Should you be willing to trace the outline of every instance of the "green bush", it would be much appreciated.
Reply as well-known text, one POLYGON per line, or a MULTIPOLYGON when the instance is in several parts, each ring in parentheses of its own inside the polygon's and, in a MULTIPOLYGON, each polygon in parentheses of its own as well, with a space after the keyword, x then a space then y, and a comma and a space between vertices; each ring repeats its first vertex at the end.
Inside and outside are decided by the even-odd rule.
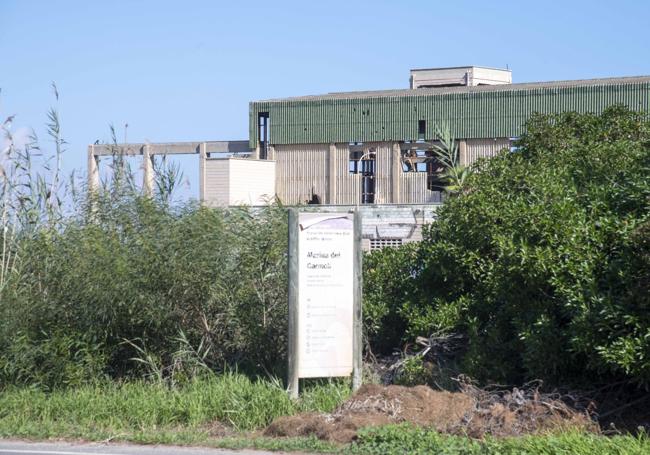
POLYGON ((417 272, 417 247, 413 242, 398 248, 386 248, 366 254, 363 259, 363 307, 364 329, 367 342, 373 352, 377 354, 388 354, 409 337, 406 313, 409 309, 408 303, 412 298, 412 294, 417 291, 413 278, 417 272))
MULTIPOLYGON (((407 304, 417 310, 414 315, 430 315, 430 327, 421 327, 421 336, 439 328, 467 335, 468 349, 464 357, 465 370, 476 377, 517 383, 528 378, 542 378, 552 382, 577 382, 618 377, 648 384, 650 376, 650 123, 641 115, 616 106, 599 115, 569 113, 551 116, 536 116, 530 120, 516 152, 504 151, 492 159, 479 162, 462 195, 450 198, 439 212, 438 220, 426 230, 419 254, 423 261, 416 279, 418 291, 407 304)), ((406 319, 406 327, 419 327, 418 319, 406 319)))
POLYGON ((160 366, 163 376, 174 368, 181 333, 186 339, 185 348, 202 345, 205 363, 211 368, 220 369, 227 364, 237 364, 244 368, 281 373, 286 347, 286 220, 283 208, 215 210, 191 204, 177 207, 134 195, 104 196, 94 201, 92 210, 86 210, 64 220, 60 229, 41 228, 21 242, 21 265, 3 289, 0 304, 0 382, 40 384, 49 387, 92 380, 105 374, 115 377, 141 374, 145 364, 131 360, 146 353, 160 366))

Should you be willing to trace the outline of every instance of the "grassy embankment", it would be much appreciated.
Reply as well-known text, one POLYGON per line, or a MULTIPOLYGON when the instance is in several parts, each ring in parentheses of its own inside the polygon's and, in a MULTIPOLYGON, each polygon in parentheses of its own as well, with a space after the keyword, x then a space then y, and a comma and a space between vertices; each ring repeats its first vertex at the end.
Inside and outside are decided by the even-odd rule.
POLYGON ((222 375, 193 380, 179 386, 141 382, 119 383, 111 382, 55 391, 47 393, 33 388, 9 388, 0 393, 0 437, 36 439, 61 438, 100 441, 129 441, 140 443, 184 444, 232 448, 250 448, 369 454, 412 453, 512 454, 562 453, 591 454, 595 453, 632 454, 650 453, 650 440, 646 437, 619 436, 611 437, 575 433, 477 441, 463 437, 442 435, 431 429, 420 429, 402 425, 364 430, 356 443, 342 448, 313 438, 275 439, 261 437, 261 430, 276 417, 306 411, 330 412, 348 396, 348 385, 342 382, 313 384, 305 390, 300 401, 291 401, 278 382, 266 380, 252 381, 241 374, 230 373, 222 375), (223 423, 228 428, 224 436, 223 423))

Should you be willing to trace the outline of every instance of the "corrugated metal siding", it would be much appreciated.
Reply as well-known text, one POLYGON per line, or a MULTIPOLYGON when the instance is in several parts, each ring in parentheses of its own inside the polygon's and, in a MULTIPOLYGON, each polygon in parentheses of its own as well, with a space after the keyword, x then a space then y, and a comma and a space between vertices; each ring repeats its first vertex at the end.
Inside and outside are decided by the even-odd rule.
POLYGON ((417 204, 432 202, 441 202, 440 193, 428 190, 427 187, 427 174, 424 172, 403 172, 401 176, 400 191, 398 203, 417 204))
POLYGON ((504 148, 510 148, 510 140, 507 138, 500 138, 498 139, 470 139, 466 141, 466 152, 465 156, 461 157, 461 165, 470 165, 480 158, 496 156, 495 155, 504 148))
POLYGON ((382 204, 393 202, 392 197, 392 147, 390 143, 382 143, 374 147, 375 153, 376 168, 375 179, 375 203, 382 204))
POLYGON ((336 204, 359 204, 361 201, 361 174, 350 174, 349 169, 349 146, 345 144, 336 144, 333 158, 335 161, 336 172, 335 193, 335 200, 330 203, 336 204))
POLYGON ((255 102, 250 104, 250 136, 251 148, 257 144, 257 116, 259 112, 270 112, 270 142, 277 144, 306 144, 340 142, 368 142, 418 140, 418 120, 426 120, 428 126, 436 122, 448 122, 457 138, 517 137, 522 133, 524 124, 533 112, 552 113, 567 111, 590 112, 600 112, 610 105, 620 103, 636 110, 650 111, 650 82, 599 85, 551 87, 494 91, 354 98, 352 93, 349 98, 255 102))
POLYGON ((276 194, 284 204, 304 204, 311 198, 312 192, 320 197, 322 202, 327 199, 328 177, 327 156, 330 147, 326 144, 309 144, 297 146, 287 146, 279 145, 275 147, 276 175, 276 194))

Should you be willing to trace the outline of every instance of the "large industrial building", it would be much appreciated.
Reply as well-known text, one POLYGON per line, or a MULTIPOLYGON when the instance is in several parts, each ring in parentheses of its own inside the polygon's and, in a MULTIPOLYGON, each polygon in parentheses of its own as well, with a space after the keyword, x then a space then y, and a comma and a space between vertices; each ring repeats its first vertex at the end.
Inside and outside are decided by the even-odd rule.
MULTIPOLYGON (((650 111, 650 76, 513 84, 510 70, 470 66, 449 68, 417 69, 410 71, 409 88, 393 90, 334 93, 257 101, 249 103, 249 140, 146 144, 90 145, 88 152, 89 188, 97 186, 100 157, 114 154, 116 148, 123 153, 143 156, 144 190, 150 192, 153 175, 151 162, 157 154, 197 153, 200 172, 199 198, 210 206, 261 205, 278 198, 285 205, 316 204, 332 206, 408 205, 428 218, 441 196, 437 174, 440 170, 431 148, 437 139, 436 128, 447 125, 457 140, 460 163, 469 165, 479 158, 492 156, 502 149, 511 147, 513 139, 522 134, 526 120, 534 113, 555 113, 570 111, 599 113, 612 104, 622 104, 634 110, 650 111)), ((396 241, 395 232, 383 238, 389 243, 396 241)))

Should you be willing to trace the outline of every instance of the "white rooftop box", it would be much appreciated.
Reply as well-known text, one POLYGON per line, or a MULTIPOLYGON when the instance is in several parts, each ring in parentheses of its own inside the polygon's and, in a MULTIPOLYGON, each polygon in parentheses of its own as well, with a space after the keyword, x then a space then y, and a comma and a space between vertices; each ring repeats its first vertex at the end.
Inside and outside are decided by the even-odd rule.
POLYGON ((473 66, 467 66, 465 67, 433 68, 425 69, 414 69, 410 70, 410 89, 430 87, 467 86, 512 84, 512 75, 511 70, 473 66))
POLYGON ((256 160, 248 158, 241 158, 229 157, 227 158, 208 158, 205 162, 205 185, 203 198, 206 204, 212 206, 223 207, 241 205, 266 205, 274 200, 275 194, 275 161, 267 160, 256 160))

